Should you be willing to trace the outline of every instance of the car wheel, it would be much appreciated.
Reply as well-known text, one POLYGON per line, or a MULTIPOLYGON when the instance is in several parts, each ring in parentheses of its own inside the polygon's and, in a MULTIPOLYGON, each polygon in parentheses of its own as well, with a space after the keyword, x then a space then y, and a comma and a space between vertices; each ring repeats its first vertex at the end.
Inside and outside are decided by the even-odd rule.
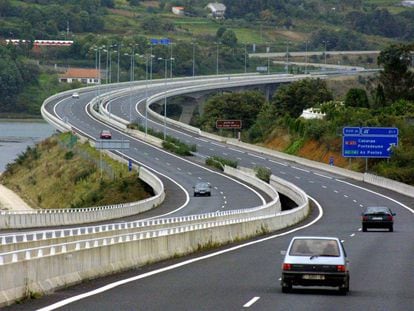
POLYGON ((340 294, 345 295, 349 292, 349 276, 346 281, 342 284, 343 285, 339 287, 339 290, 340 294))
POLYGON ((362 231, 365 232, 367 231, 367 228, 364 224, 362 227, 362 231))
POLYGON ((292 285, 288 284, 284 284, 286 285, 282 285, 282 293, 287 293, 291 292, 292 288, 292 285))
POLYGON ((392 224, 389 228, 389 232, 393 232, 393 227, 392 224))
POLYGON ((197 197, 197 193, 194 193, 194 197, 197 197))
POLYGON ((208 193, 208 196, 211 196, 211 193, 208 193))

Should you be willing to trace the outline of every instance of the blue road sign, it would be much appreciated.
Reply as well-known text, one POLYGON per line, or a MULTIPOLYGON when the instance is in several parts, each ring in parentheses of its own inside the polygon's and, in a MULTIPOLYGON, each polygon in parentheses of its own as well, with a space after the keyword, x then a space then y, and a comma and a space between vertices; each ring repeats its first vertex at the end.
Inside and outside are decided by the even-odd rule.
POLYGON ((163 45, 167 45, 171 44, 171 40, 167 38, 158 39, 152 38, 151 37, 150 42, 153 45, 159 45, 157 44, 163 45))
POLYGON ((354 157, 377 158, 387 158, 391 157, 392 147, 398 145, 398 136, 370 136, 356 135, 354 136, 343 136, 342 155, 344 157, 354 157))
POLYGON ((361 128, 359 127, 344 127, 343 130, 343 135, 359 135, 360 133, 361 128))
POLYGON ((378 127, 364 127, 362 128, 361 129, 361 135, 370 135, 389 136, 398 136, 398 128, 394 128, 378 127))
POLYGON ((130 159, 128 159, 128 171, 132 171, 132 160, 130 159))

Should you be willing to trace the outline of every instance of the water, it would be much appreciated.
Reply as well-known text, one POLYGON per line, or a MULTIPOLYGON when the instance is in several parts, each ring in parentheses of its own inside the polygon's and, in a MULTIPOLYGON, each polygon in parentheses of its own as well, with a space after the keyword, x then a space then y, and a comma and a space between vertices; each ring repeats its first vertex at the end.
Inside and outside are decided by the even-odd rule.
POLYGON ((4 171, 7 164, 13 162, 18 155, 25 151, 28 146, 32 146, 36 143, 50 136, 55 132, 54 128, 44 121, 38 120, 0 120, 0 172, 4 171))

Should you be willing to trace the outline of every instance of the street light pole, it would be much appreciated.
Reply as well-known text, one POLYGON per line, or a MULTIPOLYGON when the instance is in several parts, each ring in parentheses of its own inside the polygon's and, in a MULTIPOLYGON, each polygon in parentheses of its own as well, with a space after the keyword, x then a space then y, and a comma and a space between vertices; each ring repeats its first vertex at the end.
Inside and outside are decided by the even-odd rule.
POLYGON ((307 74, 308 57, 308 41, 305 42, 306 47, 305 58, 305 74, 307 74))
POLYGON ((286 73, 289 73, 289 43, 291 42, 287 41, 286 44, 287 44, 286 49, 286 73))
POLYGON ((117 83, 119 83, 120 73, 120 48, 121 44, 122 43, 118 44, 117 49, 118 47, 117 52, 118 56, 117 63, 117 83))
POLYGON ((216 61, 216 75, 220 74, 219 73, 219 42, 215 43, 217 44, 216 61))
POLYGON ((267 74, 270 74, 270 57, 269 55, 270 51, 270 47, 268 46, 266 47, 267 57, 267 74))
MULTIPOLYGON (((165 93, 164 100, 164 142, 166 139, 166 122, 167 98, 166 94, 165 93)), ((165 69, 165 88, 164 92, 168 91, 167 90, 166 85, 167 87, 167 58, 158 58, 159 61, 164 60, 165 66, 164 71, 165 69)))
POLYGON ((244 47, 244 73, 247 73, 247 47, 245 42, 244 47))
POLYGON ((193 40, 192 44, 193 50, 192 68, 192 75, 194 79, 195 76, 195 43, 193 40))

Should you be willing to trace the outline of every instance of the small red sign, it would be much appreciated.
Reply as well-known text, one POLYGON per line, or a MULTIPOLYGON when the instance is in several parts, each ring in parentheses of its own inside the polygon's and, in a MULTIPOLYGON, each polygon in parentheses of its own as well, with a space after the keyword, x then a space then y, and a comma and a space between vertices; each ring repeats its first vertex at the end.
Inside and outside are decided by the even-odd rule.
POLYGON ((216 123, 216 128, 219 129, 241 129, 242 125, 242 121, 240 120, 217 120, 216 123))

